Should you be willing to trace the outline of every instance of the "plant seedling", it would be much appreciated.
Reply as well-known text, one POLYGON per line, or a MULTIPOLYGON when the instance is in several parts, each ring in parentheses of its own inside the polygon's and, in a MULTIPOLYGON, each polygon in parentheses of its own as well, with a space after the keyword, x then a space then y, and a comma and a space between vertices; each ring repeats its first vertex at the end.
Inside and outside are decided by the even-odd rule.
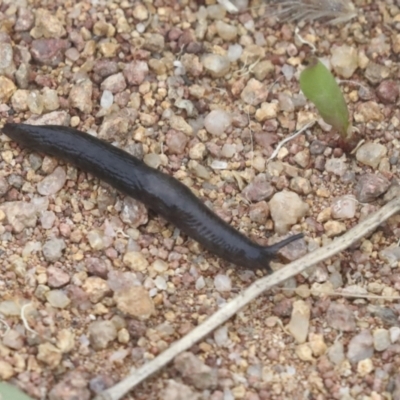
POLYGON ((21 391, 21 390, 14 386, 6 382, 0 382, 0 399, 9 400, 33 400, 33 399, 21 391))
POLYGON ((308 62, 307 67, 300 73, 300 87, 306 98, 312 102, 316 107, 319 113, 325 122, 330 125, 340 134, 344 147, 348 149, 352 148, 354 144, 353 128, 349 120, 349 112, 342 92, 333 75, 316 57, 312 57, 308 62))

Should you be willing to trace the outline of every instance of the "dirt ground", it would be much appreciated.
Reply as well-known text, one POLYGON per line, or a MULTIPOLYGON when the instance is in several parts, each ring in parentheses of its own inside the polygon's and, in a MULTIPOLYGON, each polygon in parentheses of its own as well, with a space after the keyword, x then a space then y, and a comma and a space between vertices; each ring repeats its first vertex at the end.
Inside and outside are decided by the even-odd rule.
MULTIPOLYGON (((90 1, 0 0, 0 121, 71 126, 113 143, 189 186, 211 208, 234 227, 261 244, 272 244, 288 233, 304 232, 305 238, 286 247, 282 253, 285 263, 327 244, 398 195, 400 143, 399 78, 400 36, 400 2, 386 1, 348 3, 299 1, 285 5, 292 8, 280 20, 274 16, 279 6, 241 0, 231 3, 151 0, 144 2, 94 0, 90 1), (351 154, 342 149, 337 135, 321 120, 312 104, 300 92, 298 79, 306 59, 315 54, 332 70, 343 91, 360 144, 351 154), (321 16, 351 18, 336 25, 300 18, 321 16), (281 141, 309 123, 308 128, 273 152, 281 141), (240 10, 236 14, 226 11, 233 4, 240 10)), ((88 400, 157 356, 266 272, 239 268, 212 255, 143 206, 82 171, 53 158, 23 149, 4 135, 0 135, 0 327, 0 378, 17 386, 34 399, 88 400)), ((228 322, 127 395, 123 399, 208 399, 212 400, 323 399, 400 399, 399 247, 400 219, 397 215, 348 250, 312 268, 259 297, 228 322)), ((276 271, 283 265, 277 261, 273 266, 276 271)))

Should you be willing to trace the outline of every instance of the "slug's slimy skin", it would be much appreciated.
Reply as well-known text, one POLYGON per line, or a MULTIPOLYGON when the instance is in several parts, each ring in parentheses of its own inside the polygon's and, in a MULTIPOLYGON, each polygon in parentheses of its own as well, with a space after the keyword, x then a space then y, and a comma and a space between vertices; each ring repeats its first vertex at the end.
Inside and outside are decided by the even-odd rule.
POLYGON ((302 238, 302 234, 293 235, 271 246, 263 247, 253 242, 224 221, 213 212, 194 195, 189 188, 174 178, 148 166, 143 162, 126 152, 110 144, 83 132, 67 127, 50 125, 42 126, 6 123, 2 130, 5 134, 21 145, 34 150, 57 158, 74 165, 83 171, 89 173, 142 203, 157 213, 184 233, 198 242, 211 252, 228 261, 242 267, 266 269, 270 272, 269 262, 276 257, 276 253, 283 247, 295 240, 302 238))

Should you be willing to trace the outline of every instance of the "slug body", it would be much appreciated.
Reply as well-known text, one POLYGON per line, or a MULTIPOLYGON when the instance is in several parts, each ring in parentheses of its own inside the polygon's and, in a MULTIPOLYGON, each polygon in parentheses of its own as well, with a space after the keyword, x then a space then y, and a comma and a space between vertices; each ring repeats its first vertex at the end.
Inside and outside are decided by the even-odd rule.
POLYGON ((67 162, 111 185, 118 190, 141 202, 178 228, 184 233, 198 242, 208 250, 222 258, 237 265, 249 268, 257 268, 266 269, 271 272, 269 263, 276 255, 277 251, 291 242, 302 237, 302 234, 293 235, 271 246, 263 247, 253 242, 224 221, 213 212, 195 196, 189 188, 174 178, 148 166, 143 162, 126 152, 110 144, 83 132, 68 127, 51 125, 42 126, 6 123, 2 131, 13 140, 23 146, 57 158, 67 162))

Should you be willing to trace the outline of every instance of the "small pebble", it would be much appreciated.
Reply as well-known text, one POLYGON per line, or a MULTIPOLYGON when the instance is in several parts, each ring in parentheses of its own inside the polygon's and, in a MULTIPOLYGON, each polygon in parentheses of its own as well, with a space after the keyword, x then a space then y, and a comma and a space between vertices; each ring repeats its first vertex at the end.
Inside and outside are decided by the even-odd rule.
POLYGON ((350 79, 358 66, 358 54, 356 48, 345 45, 333 47, 331 51, 332 55, 331 59, 331 63, 334 70, 338 75, 346 79, 350 79))
POLYGON ((331 362, 336 365, 340 365, 345 359, 344 348, 343 343, 340 341, 335 341, 332 345, 328 350, 328 357, 331 362))
POLYGON ((348 346, 347 357, 351 363, 357 363, 362 360, 369 358, 371 358, 374 352, 374 341, 370 331, 366 330, 362 331, 351 339, 348 346))
POLYGON ((376 329, 373 333, 373 337, 374 347, 376 351, 383 351, 387 349, 390 345, 391 343, 389 331, 385 329, 376 329))
POLYGON ((38 191, 41 195, 46 196, 54 195, 62 189, 65 183, 67 178, 65 170, 63 167, 57 167, 51 174, 46 176, 42 181, 38 183, 37 188, 38 191))
POLYGON ((329 306, 326 315, 326 319, 329 326, 340 331, 354 331, 356 328, 356 323, 354 314, 350 308, 344 304, 333 302, 329 306))
POLYGON ((47 300, 50 304, 53 307, 63 309, 67 307, 71 302, 71 301, 68 297, 64 292, 65 291, 54 289, 56 290, 51 290, 46 293, 45 296, 47 300))
POLYGON ((60 350, 52 344, 47 342, 48 343, 39 344, 38 349, 37 359, 42 362, 46 364, 49 368, 53 369, 57 368, 60 364, 62 359, 62 354, 60 350))
POLYGON ((232 123, 232 119, 231 114, 223 110, 213 110, 208 114, 204 120, 204 124, 205 128, 211 135, 216 136, 220 136, 230 127, 232 123))
POLYGON ((217 274, 214 279, 214 285, 217 291, 222 292, 230 292, 232 288, 232 283, 230 278, 229 277, 229 276, 222 274, 217 274))
POLYGON ((373 201, 387 191, 390 185, 390 182, 387 178, 380 174, 365 173, 358 178, 355 188, 355 194, 358 201, 362 203, 368 203, 373 201))
POLYGON ((377 168, 383 157, 385 157, 387 153, 387 148, 384 146, 378 143, 367 142, 360 146, 357 151, 356 154, 357 161, 365 165, 371 166, 374 170, 377 168))
POLYGON ((50 262, 53 262, 58 260, 62 257, 62 253, 63 251, 66 247, 65 240, 61 239, 54 238, 49 240, 44 244, 42 249, 43 255, 46 260, 50 262))
POLYGON ((114 99, 113 93, 109 90, 104 90, 101 97, 100 102, 101 107, 105 109, 107 109, 111 107, 113 103, 114 99))
POLYGON ((101 350, 107 348, 110 342, 114 341, 117 337, 117 331, 114 324, 110 320, 102 321, 99 320, 91 323, 89 327, 89 339, 92 346, 95 350, 101 350))
POLYGON ((287 327, 288 330, 292 335, 295 339, 297 343, 304 343, 307 338, 310 320, 310 309, 308 304, 302 300, 298 300, 293 303, 293 307, 290 321, 287 327))
POLYGON ((283 234, 287 233, 292 225, 296 223, 308 213, 309 207, 296 193, 288 191, 283 191, 273 195, 273 196, 269 202, 269 206, 272 218, 274 222, 276 232, 283 234))
POLYGON ((198 358, 193 354, 189 352, 185 352, 180 354, 175 358, 174 363, 174 367, 179 371, 183 378, 183 380, 192 385, 196 388, 200 390, 211 389, 216 387, 218 378, 214 370, 210 367, 206 365, 198 358))
POLYGON ((220 55, 214 54, 207 54, 202 57, 201 61, 206 71, 208 71, 213 78, 219 78, 225 76, 229 72, 230 68, 230 61, 228 57, 220 55))
POLYGON ((114 296, 114 300, 116 301, 117 307, 120 311, 131 316, 141 320, 146 320, 150 318, 155 312, 154 304, 152 300, 149 295, 148 291, 142 286, 132 287, 115 291, 114 296))
POLYGON ((358 374, 362 377, 364 377, 372 372, 374 369, 373 363, 371 359, 369 358, 368 358, 358 362, 357 366, 357 370, 358 374))
POLYGON ((228 329, 226 325, 224 325, 216 330, 214 333, 214 340, 217 346, 223 347, 228 345, 229 341, 228 333, 228 329))

